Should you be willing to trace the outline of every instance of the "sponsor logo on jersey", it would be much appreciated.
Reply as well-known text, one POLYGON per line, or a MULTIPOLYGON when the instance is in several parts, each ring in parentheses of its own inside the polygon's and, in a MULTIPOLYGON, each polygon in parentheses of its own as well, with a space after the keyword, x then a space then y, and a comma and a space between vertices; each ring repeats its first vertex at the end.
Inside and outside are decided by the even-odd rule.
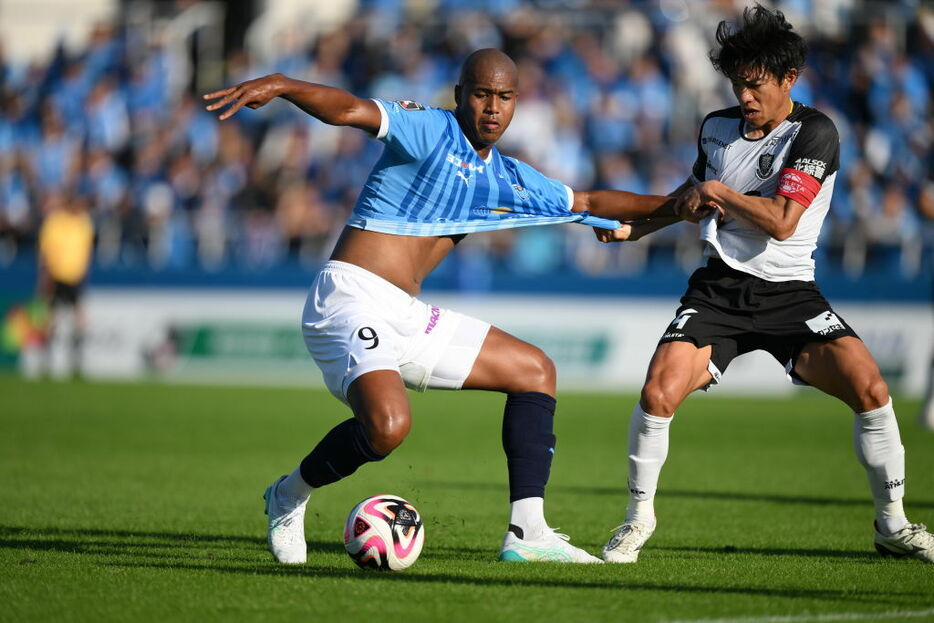
MULTIPOLYGON (((508 214, 516 214, 516 212, 513 208, 505 206, 500 206, 492 208, 485 206, 475 206, 470 209, 472 214, 479 217, 485 217, 491 215, 501 216, 508 214)), ((520 216, 531 216, 533 215, 517 214, 520 216)))
POLYGON ((806 324, 811 331, 820 335, 827 335, 837 331, 845 330, 845 326, 833 312, 829 311, 820 314, 806 321, 806 324))
POLYGON ((727 143, 720 139, 715 137, 703 137, 700 142, 704 145, 711 143, 716 145, 725 149, 730 149, 731 144, 727 143))
POLYGON ((817 159, 807 158, 799 158, 795 160, 792 168, 812 176, 820 180, 824 175, 826 168, 826 162, 817 159))
POLYGON ((905 479, 903 478, 901 479, 897 479, 885 482, 884 485, 885 489, 894 489, 903 486, 905 483, 905 479))
POLYGON ((756 172, 757 177, 764 180, 769 178, 773 172, 774 155, 771 153, 764 153, 759 156, 756 172))
POLYGON ((410 111, 421 111, 425 110, 425 107, 419 103, 411 100, 399 100, 396 102, 403 110, 410 111))
POLYGON ((472 176, 471 174, 467 173, 466 174, 462 171, 457 171, 455 176, 463 180, 464 184, 469 186, 469 182, 472 176))
POLYGON ((456 167, 471 172, 484 173, 485 165, 481 164, 479 165, 468 162, 449 152, 446 157, 446 161, 456 167))

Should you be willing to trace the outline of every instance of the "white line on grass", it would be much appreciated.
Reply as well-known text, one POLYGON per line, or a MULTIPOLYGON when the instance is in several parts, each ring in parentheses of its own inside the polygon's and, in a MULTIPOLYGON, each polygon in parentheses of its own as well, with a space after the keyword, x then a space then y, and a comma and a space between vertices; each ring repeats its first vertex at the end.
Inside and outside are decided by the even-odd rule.
POLYGON ((923 610, 852 613, 807 614, 797 615, 725 618, 713 618, 669 621, 671 623, 799 623, 811 621, 817 622, 873 620, 888 619, 916 618, 934 615, 934 608, 923 610))

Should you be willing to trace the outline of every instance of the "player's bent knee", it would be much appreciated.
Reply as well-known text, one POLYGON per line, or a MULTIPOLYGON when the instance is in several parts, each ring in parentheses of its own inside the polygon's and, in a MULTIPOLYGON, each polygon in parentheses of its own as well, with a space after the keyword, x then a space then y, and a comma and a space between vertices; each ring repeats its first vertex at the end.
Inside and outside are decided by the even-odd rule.
POLYGON ((677 408, 681 401, 681 396, 668 385, 655 382, 649 382, 643 387, 640 401, 644 411, 648 414, 659 417, 670 417, 677 408))
POLYGON ((411 417, 408 410, 394 410, 388 409, 377 414, 370 414, 365 419, 364 429, 367 439, 373 450, 382 455, 388 454, 400 445, 408 434, 411 427, 411 417))
POLYGON ((874 410, 884 406, 889 402, 889 389, 887 384, 880 374, 875 373, 861 382, 857 390, 857 394, 858 404, 854 406, 860 412, 865 412, 874 410))
POLYGON ((510 394, 532 392, 538 392, 554 396, 557 376, 556 367, 552 360, 540 349, 533 347, 517 353, 501 366, 497 366, 498 375, 494 374, 493 387, 498 390, 510 394))
POLYGON ((551 395, 555 393, 557 373, 555 364, 544 352, 536 348, 523 369, 522 378, 518 379, 518 386, 513 393, 530 392, 539 392, 551 395))
MULTIPOLYGON (((556 366, 551 358, 546 355, 540 350, 540 355, 537 366, 538 368, 537 380, 544 389, 549 389, 553 392, 556 384, 557 376, 556 366)), ((549 393, 547 390, 542 393, 549 393)))

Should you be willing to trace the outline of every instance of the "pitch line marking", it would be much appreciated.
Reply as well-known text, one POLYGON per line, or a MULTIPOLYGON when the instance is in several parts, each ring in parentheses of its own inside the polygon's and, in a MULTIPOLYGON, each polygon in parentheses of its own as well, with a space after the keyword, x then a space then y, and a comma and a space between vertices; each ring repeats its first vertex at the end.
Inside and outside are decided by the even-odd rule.
POLYGON ((669 623, 795 623, 812 621, 817 622, 873 620, 886 619, 917 618, 934 615, 934 608, 924 610, 851 613, 833 613, 825 614, 749 617, 727 618, 716 618, 681 620, 670 621, 669 623))

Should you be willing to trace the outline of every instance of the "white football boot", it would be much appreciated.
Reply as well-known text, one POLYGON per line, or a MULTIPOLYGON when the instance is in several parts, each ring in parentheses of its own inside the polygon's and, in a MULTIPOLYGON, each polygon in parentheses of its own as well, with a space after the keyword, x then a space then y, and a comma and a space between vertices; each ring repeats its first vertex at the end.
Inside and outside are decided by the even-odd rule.
POLYGON ((617 563, 635 563, 643 546, 652 535, 656 526, 656 522, 649 523, 632 520, 627 520, 615 529, 614 533, 603 549, 603 558, 606 562, 617 563))
POLYGON ((890 536, 886 536, 880 533, 877 527, 874 531, 874 542, 876 550, 883 556, 904 557, 916 558, 934 564, 934 534, 927 532, 924 524, 916 523, 907 525, 899 531, 890 536))
POLYGON ((521 529, 511 525, 505 536, 499 555, 499 560, 505 562, 551 562, 600 564, 604 562, 585 551, 570 544, 568 535, 558 533, 553 528, 547 528, 538 539, 533 540, 521 538, 517 535, 522 533, 521 529))
POLYGON ((284 500, 277 495, 278 486, 287 476, 283 475, 267 488, 263 496, 266 502, 265 513, 268 517, 267 536, 268 548, 278 562, 289 564, 304 564, 307 559, 307 548, 304 536, 304 516, 307 502, 307 498, 300 502, 293 500, 284 500))

